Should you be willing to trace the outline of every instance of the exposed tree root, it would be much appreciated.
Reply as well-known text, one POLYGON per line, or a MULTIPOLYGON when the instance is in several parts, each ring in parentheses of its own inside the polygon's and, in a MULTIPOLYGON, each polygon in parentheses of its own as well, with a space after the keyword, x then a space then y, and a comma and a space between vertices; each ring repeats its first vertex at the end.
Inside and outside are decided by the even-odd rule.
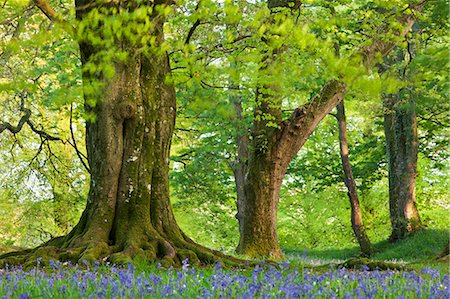
POLYGON ((110 262, 114 264, 125 264, 135 261, 151 263, 158 262, 165 267, 181 267, 184 260, 188 259, 190 265, 203 266, 214 264, 220 262, 226 267, 243 267, 255 264, 257 262, 251 262, 233 257, 197 244, 184 235, 182 239, 177 238, 173 243, 163 238, 159 238, 152 240, 148 240, 137 242, 127 242, 125 246, 109 245, 105 242, 78 243, 77 245, 66 247, 66 238, 55 238, 36 248, 6 253, 0 256, 0 268, 10 265, 22 265, 26 270, 34 267, 38 264, 42 267, 48 266, 51 260, 68 261, 74 264, 76 263, 81 264, 87 263, 91 264, 96 261, 103 262, 110 262))
POLYGON ((447 264, 450 260, 450 239, 447 243, 445 248, 444 249, 437 258, 438 261, 447 262, 447 264))
POLYGON ((339 265, 339 267, 350 269, 355 269, 372 271, 375 270, 408 270, 408 268, 404 265, 397 264, 388 262, 374 261, 370 260, 366 258, 352 258, 339 265))

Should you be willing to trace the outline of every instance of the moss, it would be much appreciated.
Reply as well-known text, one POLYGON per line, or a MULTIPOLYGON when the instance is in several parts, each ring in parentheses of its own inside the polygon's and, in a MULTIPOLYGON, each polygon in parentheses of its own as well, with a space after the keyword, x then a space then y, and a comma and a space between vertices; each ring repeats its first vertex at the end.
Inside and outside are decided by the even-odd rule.
POLYGON ((170 268, 171 267, 176 266, 176 264, 173 258, 172 258, 168 256, 164 256, 161 260, 161 265, 166 268, 170 268))
POLYGON ((92 263, 95 261, 97 261, 102 258, 109 255, 110 251, 109 247, 106 243, 102 242, 98 242, 88 246, 82 253, 79 259, 79 260, 83 261, 87 261, 88 263, 92 263))
POLYGON ((53 260, 58 260, 60 256, 60 252, 59 248, 52 246, 47 246, 43 247, 38 247, 30 257, 37 260, 38 258, 42 260, 45 264, 46 261, 53 260))
POLYGON ((23 250, 24 249, 16 246, 1 245, 0 243, 0 255, 11 252, 23 250))
POLYGON ((376 270, 409 270, 406 266, 393 263, 369 260, 368 258, 352 258, 341 264, 339 266, 344 268, 353 269, 367 270, 371 271, 376 270))
POLYGON ((154 250, 148 250, 140 249, 137 253, 133 258, 133 261, 139 263, 150 263, 156 261, 157 259, 156 251, 154 250))
POLYGON ((61 252, 60 257, 61 260, 67 260, 73 262, 75 262, 79 260, 82 253, 83 253, 84 249, 80 247, 76 248, 70 248, 65 250, 61 252))
POLYGON ((181 262, 186 259, 188 259, 189 264, 194 265, 200 265, 200 261, 196 253, 190 250, 184 249, 179 249, 178 251, 177 249, 177 254, 181 262))
POLYGON ((283 258, 283 255, 280 248, 275 248, 275 249, 269 246, 265 247, 260 244, 256 244, 256 242, 253 242, 253 244, 247 246, 239 251, 239 254, 250 257, 258 259, 265 259, 267 258, 275 260, 279 260, 283 258))

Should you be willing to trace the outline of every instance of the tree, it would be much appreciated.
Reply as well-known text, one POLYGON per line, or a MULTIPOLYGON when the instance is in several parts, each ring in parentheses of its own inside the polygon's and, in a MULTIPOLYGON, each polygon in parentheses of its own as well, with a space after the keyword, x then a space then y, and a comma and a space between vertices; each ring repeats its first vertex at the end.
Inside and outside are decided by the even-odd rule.
POLYGON ((344 181, 348 191, 348 195, 351 207, 351 218, 352 228, 360 246, 362 254, 369 257, 372 253, 372 246, 364 228, 359 200, 355 181, 354 179, 349 157, 346 119, 345 112, 344 102, 343 100, 336 106, 336 117, 338 122, 340 153, 344 175, 344 181))
MULTIPOLYGON (((238 201, 238 219, 240 223, 240 240, 237 251, 250 256, 271 256, 276 258, 281 256, 281 251, 278 243, 276 231, 276 215, 280 189, 283 178, 290 162, 301 148, 317 125, 342 99, 346 91, 346 85, 343 81, 329 80, 315 97, 303 106, 297 108, 288 119, 283 120, 281 110, 281 102, 278 94, 280 87, 275 84, 260 86, 257 95, 254 120, 250 140, 251 140, 244 185, 245 197, 243 201, 238 201)), ((370 69, 376 62, 378 57, 387 55, 395 46, 396 42, 382 36, 387 33, 401 39, 408 33, 414 23, 415 17, 413 13, 387 16, 393 19, 401 29, 391 29, 386 24, 382 25, 378 33, 373 35, 369 43, 362 47, 363 59, 365 66, 370 69)), ((278 45, 269 55, 262 68, 271 68, 276 61, 276 57, 283 45, 270 40, 276 38, 278 32, 268 33, 267 41, 278 45)), ((420 11, 425 3, 419 3, 409 7, 415 11, 420 11)), ((278 7, 277 1, 269 1, 269 8, 278 7)), ((291 2, 290 8, 298 7, 291 2)))
MULTIPOLYGON (((344 82, 357 80, 365 74, 363 64, 370 69, 378 62, 379 58, 391 51, 397 41, 403 38, 413 24, 414 14, 392 7, 388 9, 379 7, 351 5, 337 18, 331 14, 329 4, 319 2, 312 7, 306 6, 300 12, 295 1, 269 1, 268 6, 271 10, 256 14, 265 16, 252 22, 230 22, 237 33, 227 31, 219 33, 220 43, 212 42, 202 36, 191 35, 190 43, 197 43, 201 61, 218 59, 220 64, 225 65, 217 76, 216 82, 207 84, 201 70, 193 68, 191 64, 185 64, 193 84, 214 89, 224 87, 234 100, 229 100, 230 109, 234 109, 236 118, 241 120, 234 121, 236 157, 231 164, 235 177, 239 226, 240 230, 240 241, 236 251, 252 256, 264 256, 281 257, 281 252, 276 235, 276 215, 280 189, 284 175, 290 162, 300 149, 321 119, 333 109, 346 90, 344 82), (366 11, 381 16, 372 22, 367 21, 366 12, 361 13, 361 22, 339 22, 351 18, 354 11, 366 11), (338 36, 350 44, 345 47, 345 56, 338 58, 334 54, 334 41, 338 36), (248 89, 252 89, 254 98, 251 125, 247 128, 248 112, 248 89), (335 34, 343 23, 343 32, 359 32, 350 36, 335 34), (251 52, 252 58, 237 58, 235 52, 244 55, 251 52), (318 94, 309 101, 311 94, 318 94), (246 64, 247 68, 235 66, 246 64), (322 21, 331 18, 333 22, 322 21), (387 10, 396 12, 391 15, 387 10), (391 29, 386 23, 393 24, 391 29)), ((213 19, 204 18, 202 13, 192 27, 197 30, 206 24, 215 23, 213 19)), ((247 11, 243 12, 230 2, 225 2, 225 12, 228 5, 235 15, 244 16, 251 14, 247 11)), ((201 31, 206 37, 218 27, 211 26, 209 31, 201 31)))
POLYGON ((415 184, 417 168, 418 142, 416 114, 414 101, 401 102, 400 93, 391 95, 385 102, 386 110, 384 121, 389 170, 389 197, 390 215, 392 227, 391 241, 395 241, 403 238, 408 233, 417 230, 420 226, 420 219, 417 207, 415 193, 415 184))
MULTIPOLYGON (((151 261, 159 259, 168 265, 181 263, 182 259, 189 258, 192 263, 211 263, 223 258, 225 262, 233 263, 239 261, 207 249, 195 243, 182 232, 175 221, 170 205, 168 175, 169 155, 176 111, 175 88, 170 82, 170 68, 164 41, 163 27, 166 16, 170 12, 169 1, 143 3, 138 1, 113 3, 102 1, 79 0, 75 2, 77 24, 76 28, 65 20, 44 0, 38 0, 34 3, 48 18, 62 27, 72 36, 76 37, 79 45, 83 75, 83 83, 85 106, 88 118, 86 122, 86 147, 91 177, 87 205, 78 223, 68 235, 52 239, 36 249, 6 254, 0 259, 1 263, 34 263, 37 256, 47 259, 61 259, 94 261, 107 257, 114 262, 125 262, 135 258, 151 261)), ((23 126, 23 122, 19 122, 19 126, 5 126, 10 131, 23 126)))
MULTIPOLYGON (((445 43, 439 36, 445 35, 442 30, 448 30, 448 23, 443 15, 448 11, 447 4, 442 1, 437 1, 425 7, 423 16, 413 29, 404 47, 386 59, 381 71, 391 73, 404 82, 399 91, 385 94, 383 103, 385 108, 384 121, 384 127, 389 170, 389 197, 390 217, 392 228, 390 241, 394 242, 418 230, 422 226, 416 202, 416 188, 417 166, 419 147, 418 119, 422 121, 422 128, 425 132, 430 125, 436 129, 444 126, 441 117, 447 113, 442 108, 442 83, 449 75, 443 72, 443 65, 448 65, 447 60, 442 60, 443 50, 445 43), (423 64, 423 55, 429 55, 430 51, 434 57, 433 64, 423 64)), ((422 138, 422 143, 426 143, 427 138, 422 138)), ((438 140, 435 144, 441 144, 438 140)))
MULTIPOLYGON (((345 84, 337 80, 330 80, 322 89, 317 96, 304 106, 296 108, 288 120, 283 121, 283 116, 281 112, 281 98, 279 94, 280 86, 278 82, 267 83, 262 80, 257 86, 253 126, 250 133, 248 156, 238 158, 246 161, 245 173, 243 183, 243 198, 238 198, 237 203, 238 213, 236 217, 239 221, 240 231, 240 239, 237 252, 251 256, 268 256, 280 259, 282 255, 278 242, 276 229, 279 194, 284 175, 290 162, 306 141, 317 125, 341 99, 346 90, 345 84)), ((261 70, 262 76, 276 68, 278 58, 286 49, 286 44, 277 41, 277 28, 287 20, 299 7, 300 3, 293 1, 268 1, 268 7, 273 10, 268 24, 273 28, 268 30, 262 41, 271 46, 263 58, 261 70)))

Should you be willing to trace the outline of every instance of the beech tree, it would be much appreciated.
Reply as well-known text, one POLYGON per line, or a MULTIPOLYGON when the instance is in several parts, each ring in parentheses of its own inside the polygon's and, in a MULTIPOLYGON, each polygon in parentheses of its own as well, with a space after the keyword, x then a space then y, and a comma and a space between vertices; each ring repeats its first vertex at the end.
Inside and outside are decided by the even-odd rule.
MULTIPOLYGON (((279 97, 277 101, 277 88, 276 83, 264 87, 257 95, 253 127, 251 131, 248 157, 239 160, 246 160, 246 168, 244 186, 244 197, 237 200, 238 213, 237 217, 240 223, 240 240, 237 251, 250 256, 264 256, 281 257, 281 252, 276 235, 276 215, 280 189, 283 178, 289 164, 318 124, 342 99, 347 90, 345 82, 337 80, 330 80, 323 86, 321 90, 314 98, 304 105, 295 109, 290 117, 283 120, 279 97)), ((369 45, 361 47, 363 60, 366 67, 371 68, 377 61, 377 57, 387 55, 395 46, 395 41, 384 39, 382 31, 375 34, 369 45)), ((390 31, 398 40, 404 37, 409 31, 414 23, 415 16, 412 12, 406 14, 393 17, 402 27, 391 32, 389 28, 384 28, 385 32, 390 31)), ((416 12, 421 10, 424 3, 419 3, 410 7, 416 12)), ((281 6, 275 1, 269 1, 269 7, 274 8, 281 6)), ((299 6, 290 1, 290 5, 284 4, 292 9, 299 6)), ((265 64, 267 68, 277 62, 275 58, 269 65, 265 64)), ((277 56, 279 49, 274 49, 272 55, 277 56)))
MULTIPOLYGON (((236 169, 237 178, 242 177, 242 186, 238 186, 240 181, 236 179, 238 191, 240 187, 244 191, 238 193, 237 204, 238 212, 236 216, 239 222, 240 232, 240 238, 237 252, 250 256, 267 256, 275 258, 281 258, 282 254, 278 241, 276 228, 279 194, 284 175, 290 162, 304 144, 317 125, 336 105, 342 98, 346 91, 346 84, 337 80, 330 80, 312 100, 295 110, 288 119, 283 120, 281 108, 282 99, 278 93, 280 89, 279 83, 274 81, 258 83, 256 93, 256 101, 253 124, 248 138, 249 142, 245 146, 245 137, 238 136, 238 159, 246 165, 236 169), (247 151, 243 150, 244 146, 248 147, 247 151)), ((300 3, 295 1, 268 1, 268 6, 272 11, 269 24, 273 29, 269 29, 263 39, 266 44, 273 45, 263 58, 261 70, 262 76, 276 68, 278 57, 282 52, 286 51, 286 45, 276 41, 278 35, 277 28, 288 18, 292 18, 294 12, 300 8, 300 3)))
MULTIPOLYGON (((421 130, 427 131, 427 122, 432 122, 439 127, 443 127, 442 116, 447 114, 442 108, 442 100, 436 91, 442 87, 441 81, 448 76, 442 74, 440 68, 436 68, 434 64, 423 65, 423 54, 433 52, 435 64, 440 64, 442 52, 445 42, 439 37, 442 31, 449 29, 442 16, 448 9, 445 3, 438 1, 430 5, 425 6, 422 18, 414 27, 403 47, 392 53, 383 63, 380 71, 402 80, 403 84, 398 91, 385 94, 383 103, 384 109, 384 128, 389 171, 389 204, 392 229, 390 241, 395 242, 418 230, 422 226, 416 200, 416 187, 417 167, 419 148, 419 121, 423 122, 421 130), (433 74, 432 79, 425 76, 432 70, 433 74), (430 92, 436 94, 429 98, 430 92), (427 88, 421 88, 424 84, 427 88)), ((449 62, 441 62, 443 66, 449 62)), ((421 138, 423 143, 427 138, 421 138)))
MULTIPOLYGON (((90 171, 90 187, 86 207, 77 225, 66 235, 52 239, 38 248, 5 254, 0 259, 1 264, 11 263, 34 264, 37 256, 46 259, 84 260, 91 261, 107 258, 113 262, 121 263, 137 258, 149 261, 160 259, 165 265, 179 264, 187 257, 191 263, 213 263, 221 259, 226 263, 239 263, 239 261, 196 244, 181 231, 176 222, 170 205, 168 176, 169 154, 176 113, 175 89, 170 80, 170 67, 165 45, 163 28, 166 17, 170 11, 171 1, 147 2, 135 1, 115 2, 88 0, 80 0, 75 2, 76 22, 70 22, 54 10, 46 0, 37 0, 33 3, 53 22, 65 29, 79 44, 86 115, 86 138, 87 158, 90 171)), ((0 128, 17 134, 30 114, 26 113, 16 126, 5 121, 0 128)))
POLYGON ((401 92, 396 94, 392 94, 385 101, 386 112, 384 116, 384 123, 389 171, 389 197, 390 215, 392 227, 391 241, 395 241, 404 238, 406 234, 417 230, 420 226, 420 218, 416 203, 415 188, 415 184, 417 172, 418 146, 418 139, 415 103, 412 99, 403 104, 400 98, 401 92))

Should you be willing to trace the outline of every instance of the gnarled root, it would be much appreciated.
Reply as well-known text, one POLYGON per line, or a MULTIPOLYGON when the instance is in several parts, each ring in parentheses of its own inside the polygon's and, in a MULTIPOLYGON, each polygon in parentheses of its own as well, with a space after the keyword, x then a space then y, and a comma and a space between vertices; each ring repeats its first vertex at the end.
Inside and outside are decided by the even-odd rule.
POLYGON ((135 261, 145 262, 149 263, 158 262, 165 267, 181 267, 184 260, 188 259, 190 265, 203 266, 220 262, 226 267, 243 267, 249 265, 248 261, 229 256, 217 251, 207 248, 195 243, 183 234, 183 238, 176 238, 176 240, 171 242, 162 237, 151 240, 142 240, 139 242, 126 242, 124 246, 110 245, 103 241, 85 242, 75 242, 78 244, 68 246, 63 238, 55 238, 36 248, 8 253, 0 255, 0 268, 10 265, 22 265, 25 269, 29 269, 39 264, 42 267, 49 265, 51 260, 68 261, 81 264, 89 263, 90 264, 96 261, 103 262, 109 261, 114 264, 124 264, 135 261))

